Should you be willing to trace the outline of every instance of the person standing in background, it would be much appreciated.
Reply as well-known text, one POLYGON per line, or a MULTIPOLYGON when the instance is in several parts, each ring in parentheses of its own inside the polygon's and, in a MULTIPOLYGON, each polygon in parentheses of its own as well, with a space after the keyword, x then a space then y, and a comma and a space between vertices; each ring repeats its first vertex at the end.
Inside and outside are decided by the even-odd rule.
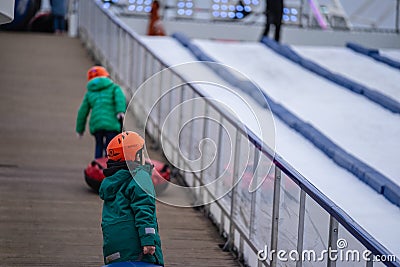
POLYGON ((65 17, 67 9, 67 0, 51 0, 52 16, 53 14, 54 30, 55 34, 63 34, 65 31, 65 17))
POLYGON ((154 0, 152 4, 152 8, 151 10, 149 24, 148 28, 148 32, 147 34, 151 36, 164 36, 166 35, 162 22, 158 13, 159 12, 160 4, 157 0, 154 0))
POLYGON ((263 37, 268 37, 269 32, 271 24, 274 24, 275 28, 275 32, 274 37, 275 41, 278 42, 280 41, 280 31, 282 22, 283 10, 283 0, 266 0, 266 16, 265 29, 263 35, 263 37))

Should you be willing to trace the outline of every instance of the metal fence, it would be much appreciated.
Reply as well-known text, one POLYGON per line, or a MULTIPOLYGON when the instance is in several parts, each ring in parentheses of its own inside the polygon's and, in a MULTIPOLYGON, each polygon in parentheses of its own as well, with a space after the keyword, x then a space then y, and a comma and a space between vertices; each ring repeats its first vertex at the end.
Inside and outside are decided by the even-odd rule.
POLYGON ((389 257, 390 253, 330 200, 319 191, 286 162, 265 145, 261 140, 227 111, 205 95, 201 89, 187 82, 181 74, 155 55, 136 33, 123 24, 110 10, 103 9, 100 1, 79 0, 79 34, 82 41, 100 62, 109 69, 112 76, 133 94, 142 86, 147 87, 142 91, 141 100, 134 103, 132 111, 147 110, 149 115, 145 123, 147 133, 157 142, 162 143, 164 154, 186 171, 182 172, 186 182, 192 188, 198 203, 203 204, 207 213, 217 224, 221 234, 227 237, 225 248, 236 252, 241 259, 251 266, 400 266, 399 262, 389 257), (197 149, 202 140, 207 138, 215 140, 217 153, 210 154, 205 147, 197 167, 190 171, 193 167, 185 158, 198 158, 197 149), (224 167, 228 155, 225 148, 229 143, 232 162, 232 167, 228 173, 230 183, 217 183, 210 187, 207 187, 224 167), (248 192, 248 179, 238 179, 242 167, 258 181, 265 180, 255 192, 248 192), (192 99, 200 99, 195 105, 188 105, 180 109, 173 120, 167 120, 166 116, 179 104, 192 99), (202 115, 214 120, 198 120, 181 132, 179 121, 184 121, 202 115), (221 190, 228 189, 235 185, 232 190, 222 198, 218 197, 221 190), (175 89, 168 94, 163 95, 162 86, 175 89), (242 156, 244 151, 249 155, 244 163, 242 156), (214 158, 213 163, 206 168, 209 158, 214 158), (153 99, 159 99, 158 103, 153 103, 153 99), (152 77, 150 85, 148 78, 152 77))

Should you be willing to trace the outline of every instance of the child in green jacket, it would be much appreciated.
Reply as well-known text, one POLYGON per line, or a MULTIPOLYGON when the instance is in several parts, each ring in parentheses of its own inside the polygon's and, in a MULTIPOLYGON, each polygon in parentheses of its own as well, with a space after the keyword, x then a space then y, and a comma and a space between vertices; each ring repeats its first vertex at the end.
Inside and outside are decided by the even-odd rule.
POLYGON ((81 137, 85 131, 86 121, 90 111, 91 112, 89 124, 90 132, 95 138, 96 143, 95 150, 95 158, 100 158, 105 156, 105 150, 111 139, 121 132, 121 125, 126 108, 126 99, 120 87, 109 78, 109 74, 104 67, 96 66, 90 68, 87 75, 88 75, 87 91, 78 112, 76 123, 76 133, 81 137))
POLYGON ((103 169, 106 177, 102 182, 99 192, 100 197, 104 200, 102 215, 103 248, 104 262, 107 264, 119 262, 136 261, 141 261, 164 266, 163 257, 156 214, 155 195, 155 190, 151 178, 152 166, 145 163, 142 154, 142 150, 144 146, 144 139, 135 132, 127 131, 118 135, 112 139, 107 148, 107 169, 103 169))

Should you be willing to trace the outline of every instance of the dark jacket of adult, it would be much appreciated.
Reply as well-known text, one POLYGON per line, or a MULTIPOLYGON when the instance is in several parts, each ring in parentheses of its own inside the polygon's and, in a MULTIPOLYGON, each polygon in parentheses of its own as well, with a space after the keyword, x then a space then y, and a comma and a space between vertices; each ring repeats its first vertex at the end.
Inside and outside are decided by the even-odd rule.
POLYGON ((267 17, 270 13, 272 14, 276 17, 279 18, 282 16, 283 12, 283 0, 267 0, 267 7, 266 9, 267 13, 267 17))

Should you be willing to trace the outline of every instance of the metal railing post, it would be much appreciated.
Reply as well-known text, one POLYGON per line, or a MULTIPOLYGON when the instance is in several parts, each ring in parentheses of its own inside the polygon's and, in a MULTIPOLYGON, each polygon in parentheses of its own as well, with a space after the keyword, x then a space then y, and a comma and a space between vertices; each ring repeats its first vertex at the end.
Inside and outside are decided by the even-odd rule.
POLYGON ((237 189, 238 173, 238 168, 240 156, 240 143, 241 135, 239 131, 236 131, 234 161, 234 167, 232 181, 232 185, 230 211, 230 217, 229 232, 228 239, 223 248, 224 251, 231 251, 234 245, 235 232, 234 221, 235 214, 236 200, 237 189))
POLYGON ((396 33, 400 33, 400 0, 397 0, 396 3, 396 26, 395 24, 396 33))
MULTIPOLYGON (((215 177, 221 178, 220 177, 221 170, 222 150, 222 146, 223 126, 223 117, 220 113, 220 117, 218 127, 218 145, 217 149, 216 170, 215 177)), ((224 225, 225 227, 224 220, 224 214, 223 210, 221 210, 220 217, 219 234, 222 236, 224 232, 224 225)), ((214 193, 216 195, 219 197, 219 193, 218 189, 219 185, 216 181, 216 185, 214 193)))
MULTIPOLYGON (((298 255, 302 255, 303 250, 304 232, 305 215, 306 195, 305 191, 301 189, 300 194, 299 212, 298 227, 298 232, 297 249, 298 255)), ((302 259, 300 256, 300 258, 296 263, 296 267, 302 267, 302 259)))
MULTIPOLYGON (((160 68, 159 72, 160 78, 159 88, 158 86, 159 92, 158 91, 159 100, 157 106, 158 106, 158 110, 157 117, 158 125, 162 125, 161 118, 163 102, 163 83, 164 85, 163 79, 164 81, 166 71, 163 71, 163 65, 160 64, 160 68)), ((156 135, 153 139, 153 145, 156 147, 154 148, 158 148, 160 147, 161 135, 161 131, 160 127, 157 127, 156 131, 156 135)))
MULTIPOLYGON (((256 209, 257 191, 259 190, 256 190, 251 193, 251 204, 250 213, 249 234, 249 239, 252 240, 253 236, 255 236, 256 229, 255 227, 256 209)), ((253 173, 252 182, 250 183, 258 185, 258 174, 257 169, 259 162, 260 153, 258 149, 255 149, 254 152, 253 166, 252 175, 253 173)), ((251 185, 252 184, 248 185, 251 186, 251 185)))
POLYGON ((208 131, 209 125, 208 114, 209 116, 209 107, 205 101, 204 103, 204 121, 202 135, 203 145, 202 143, 201 154, 202 154, 200 166, 201 170, 200 177, 202 184, 204 184, 204 170, 203 170, 206 153, 205 148, 206 150, 206 143, 204 140, 206 137, 208 131))
POLYGON ((373 267, 374 265, 373 259, 373 255, 371 255, 373 254, 369 255, 368 259, 370 260, 366 261, 366 267, 373 267))
MULTIPOLYGON (((277 251, 278 242, 279 226, 279 212, 280 202, 281 180, 281 170, 275 164, 275 171, 274 192, 272 218, 272 223, 271 244, 271 251, 277 251)), ((273 255, 272 259, 271 260, 271 267, 275 267, 277 263, 276 255, 273 255)), ((269 252, 264 252, 267 253, 269 252)))
POLYGON ((327 267, 335 267, 336 265, 336 260, 332 259, 329 255, 331 254, 330 251, 337 250, 338 232, 338 223, 336 219, 332 216, 330 216, 329 235, 328 246, 328 250, 330 250, 328 253, 327 267))
MULTIPOLYGON (((193 119, 190 126, 191 128, 190 133, 189 146, 189 150, 188 155, 189 153, 189 158, 194 158, 194 153, 195 151, 194 146, 194 142, 195 136, 194 138, 195 128, 195 122, 193 119)), ((194 118, 195 116, 195 109, 196 105, 192 104, 194 105, 191 105, 191 118, 194 118)), ((196 97, 196 96, 195 92, 193 92, 192 100, 193 102, 196 97)), ((194 178, 193 180, 193 187, 194 185, 194 178)))

